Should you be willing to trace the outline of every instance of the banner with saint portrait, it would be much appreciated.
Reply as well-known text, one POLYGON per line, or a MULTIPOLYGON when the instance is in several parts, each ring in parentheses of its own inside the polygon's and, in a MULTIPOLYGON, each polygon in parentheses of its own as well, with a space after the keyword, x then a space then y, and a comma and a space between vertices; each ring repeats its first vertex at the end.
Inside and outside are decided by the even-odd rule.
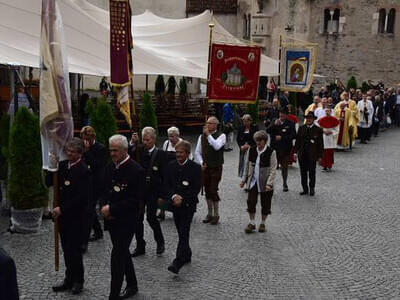
POLYGON ((212 103, 249 103, 253 104, 256 102, 258 89, 260 67, 261 51, 260 47, 250 46, 238 46, 214 43, 211 47, 210 58, 211 65, 207 90, 208 101, 212 103))
POLYGON ((317 44, 303 43, 297 41, 295 42, 282 42, 281 49, 280 76, 280 87, 282 91, 303 92, 307 92, 310 88, 312 84, 316 65, 317 44))

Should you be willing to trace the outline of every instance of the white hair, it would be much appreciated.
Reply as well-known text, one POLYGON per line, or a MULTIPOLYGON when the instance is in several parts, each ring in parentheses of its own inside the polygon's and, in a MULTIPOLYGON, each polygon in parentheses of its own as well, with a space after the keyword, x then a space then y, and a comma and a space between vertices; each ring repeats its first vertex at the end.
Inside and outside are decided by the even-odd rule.
POLYGON ((114 135, 109 138, 109 144, 113 144, 114 143, 118 144, 124 149, 128 149, 128 141, 126 137, 122 135, 118 134, 114 135))
POLYGON ((168 136, 172 135, 175 136, 179 136, 180 134, 180 132, 178 128, 173 126, 169 128, 168 128, 167 132, 168 136))
POLYGON ((156 138, 156 132, 154 128, 152 127, 144 127, 142 130, 142 137, 143 137, 147 135, 148 135, 155 140, 156 138))
POLYGON ((214 116, 212 116, 207 119, 210 120, 216 124, 217 126, 219 124, 219 120, 214 116))

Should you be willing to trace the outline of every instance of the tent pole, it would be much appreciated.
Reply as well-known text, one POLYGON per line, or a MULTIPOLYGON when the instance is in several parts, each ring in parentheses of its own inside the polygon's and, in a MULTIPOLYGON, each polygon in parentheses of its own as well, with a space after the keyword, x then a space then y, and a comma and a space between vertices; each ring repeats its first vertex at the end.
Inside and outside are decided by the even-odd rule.
POLYGON ((280 98, 281 80, 281 64, 282 46, 282 36, 280 33, 279 40, 279 51, 278 68, 278 73, 279 71, 278 80, 278 84, 277 91, 278 101, 280 98))
POLYGON ((212 43, 213 30, 215 23, 214 25, 213 18, 213 11, 211 11, 211 19, 209 25, 209 42, 208 61, 207 80, 207 94, 205 100, 205 121, 207 121, 208 115, 208 103, 209 99, 208 95, 210 82, 211 78, 210 73, 211 73, 211 69, 212 43))
POLYGON ((146 94, 148 91, 148 80, 149 78, 147 74, 146 75, 146 94))

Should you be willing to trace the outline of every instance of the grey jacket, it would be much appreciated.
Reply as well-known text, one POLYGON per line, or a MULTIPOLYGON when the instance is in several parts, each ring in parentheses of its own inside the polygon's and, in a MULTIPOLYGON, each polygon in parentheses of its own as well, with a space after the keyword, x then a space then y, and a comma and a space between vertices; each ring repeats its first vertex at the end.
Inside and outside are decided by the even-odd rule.
MULTIPOLYGON (((276 175, 277 162, 276 153, 273 149, 268 162, 267 150, 261 154, 260 160, 260 164, 259 179, 260 187, 265 187, 269 184, 273 189, 276 175)), ((249 151, 248 159, 245 163, 245 167, 243 175, 242 180, 245 184, 245 188, 248 189, 250 188, 250 184, 254 176, 256 164, 256 160, 258 155, 255 145, 249 151)))

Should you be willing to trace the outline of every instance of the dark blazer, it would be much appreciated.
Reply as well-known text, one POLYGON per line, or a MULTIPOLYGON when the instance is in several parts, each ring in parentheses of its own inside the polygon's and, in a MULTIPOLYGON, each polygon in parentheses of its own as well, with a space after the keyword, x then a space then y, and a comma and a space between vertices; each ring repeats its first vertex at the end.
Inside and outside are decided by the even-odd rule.
POLYGON ((198 201, 198 195, 200 191, 201 187, 201 166, 198 164, 190 160, 186 160, 188 161, 182 166, 176 161, 169 163, 167 168, 166 177, 165 191, 166 191, 165 197, 167 201, 171 201, 174 194, 178 194, 183 197, 182 205, 180 208, 170 205, 169 208, 173 211, 181 209, 188 209, 195 212, 198 201))
POLYGON ((270 134, 270 146, 276 151, 278 156, 283 155, 285 156, 290 154, 292 147, 292 143, 296 136, 295 124, 291 120, 286 119, 281 125, 276 125, 273 123, 268 127, 266 131, 270 134), (282 138, 281 141, 276 141, 276 138, 279 134, 282 138))
MULTIPOLYGON (((97 191, 101 190, 101 187, 103 180, 104 169, 106 165, 106 156, 107 152, 105 147, 100 143, 96 141, 89 149, 88 151, 83 154, 83 159, 92 173, 93 179, 93 189, 97 191)), ((96 200, 98 199, 93 199, 96 200)))
POLYGON ((106 166, 104 174, 104 189, 100 198, 101 206, 110 205, 110 215, 116 219, 110 220, 105 220, 105 227, 116 225, 124 225, 133 226, 135 223, 143 202, 144 183, 145 177, 143 168, 131 159, 129 160, 116 169, 115 164, 111 163, 106 166))
POLYGON ((250 126, 249 135, 248 135, 244 133, 245 129, 245 127, 244 126, 240 126, 238 130, 237 137, 237 142, 239 147, 243 146, 247 141, 247 143, 248 145, 253 146, 255 145, 255 142, 253 138, 255 131, 256 133, 259 129, 257 125, 253 124, 250 126))
POLYGON ((19 296, 17 280, 16 267, 14 261, 7 253, 3 248, 0 248, 0 299, 15 300, 19 299, 19 296))
POLYGON ((303 158, 304 151, 308 151, 309 156, 312 160, 316 161, 323 156, 323 130, 319 127, 313 124, 310 130, 310 140, 308 150, 305 144, 305 139, 307 131, 307 125, 302 125, 298 130, 296 138, 295 149, 297 153, 300 160, 303 158))
MULTIPOLYGON (((152 169, 150 173, 150 182, 146 182, 145 186, 146 188, 146 197, 150 195, 154 199, 156 199, 163 196, 163 190, 165 179, 164 180, 166 166, 168 161, 167 158, 167 153, 163 150, 157 148, 157 152, 152 169)), ((147 175, 147 171, 149 163, 151 158, 148 156, 147 151, 143 146, 139 144, 138 147, 138 156, 136 153, 136 149, 132 146, 129 151, 131 158, 137 161, 142 167, 145 171, 144 176, 145 178, 147 175)), ((152 155, 154 155, 154 151, 153 149, 152 155)))
MULTIPOLYGON (((64 160, 59 163, 58 177, 59 189, 59 206, 61 211, 60 222, 82 222, 87 210, 88 204, 91 198, 92 182, 92 176, 90 171, 82 159, 80 162, 68 169, 68 161, 64 160)), ((47 187, 53 185, 53 172, 48 172, 45 179, 47 187)))

